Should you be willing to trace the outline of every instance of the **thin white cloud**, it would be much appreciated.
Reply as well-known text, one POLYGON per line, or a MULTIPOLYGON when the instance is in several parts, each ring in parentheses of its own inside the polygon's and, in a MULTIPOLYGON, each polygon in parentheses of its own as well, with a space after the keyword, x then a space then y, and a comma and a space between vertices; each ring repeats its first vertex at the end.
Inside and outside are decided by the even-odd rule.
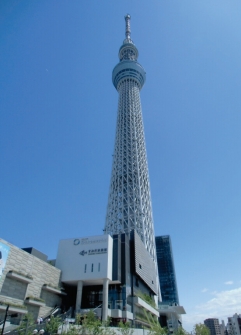
POLYGON ((203 288, 201 292, 204 293, 208 291, 207 287, 206 289, 205 287, 204 290, 203 288))
POLYGON ((188 331, 192 331, 194 324, 198 323, 202 323, 207 318, 217 318, 221 321, 223 319, 226 324, 228 316, 233 316, 233 314, 241 312, 241 286, 240 288, 218 292, 213 292, 214 298, 210 299, 206 303, 199 305, 189 313, 187 310, 187 314, 183 316, 183 327, 188 331))
POLYGON ((224 283, 226 284, 224 285, 233 285, 233 281, 228 281, 224 283))
POLYGON ((219 292, 216 291, 213 291, 212 290, 211 295, 215 295, 219 292))

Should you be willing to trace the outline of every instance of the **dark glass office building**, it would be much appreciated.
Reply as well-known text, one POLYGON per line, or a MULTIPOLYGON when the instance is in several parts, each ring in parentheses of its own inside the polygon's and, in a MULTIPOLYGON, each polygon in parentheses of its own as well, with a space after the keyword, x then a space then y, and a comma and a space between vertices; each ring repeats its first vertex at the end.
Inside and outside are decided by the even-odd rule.
POLYGON ((159 277, 161 292, 162 299, 162 303, 167 304, 179 304, 178 292, 177 288, 175 272, 173 256, 170 236, 159 236, 155 238, 156 244, 157 260, 159 277))

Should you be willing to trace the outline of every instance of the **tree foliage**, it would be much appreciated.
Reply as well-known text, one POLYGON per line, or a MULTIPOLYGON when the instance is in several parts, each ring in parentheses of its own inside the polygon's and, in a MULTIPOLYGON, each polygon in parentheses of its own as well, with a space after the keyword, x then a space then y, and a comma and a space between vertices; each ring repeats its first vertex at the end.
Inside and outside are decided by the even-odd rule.
POLYGON ((165 328, 161 327, 160 323, 159 323, 158 319, 154 319, 151 315, 144 310, 144 314, 145 314, 147 320, 150 327, 150 330, 149 335, 167 335, 168 333, 168 332, 167 328, 165 328))
POLYGON ((76 335, 81 334, 81 326, 70 325, 69 329, 68 330, 65 334, 70 335, 76 335))
POLYGON ((166 335, 168 334, 168 330, 166 328, 160 327, 162 326, 158 323, 160 322, 158 322, 154 324, 151 324, 151 329, 149 334, 152 335, 166 335))
POLYGON ((130 323, 128 322, 123 323, 121 320, 118 325, 119 329, 119 331, 120 331, 122 335, 132 335, 132 334, 134 330, 132 328, 131 330, 130 323))
POLYGON ((101 321, 98 319, 96 317, 93 311, 89 311, 85 317, 84 318, 82 322, 82 328, 88 330, 88 334, 95 335, 101 334, 102 333, 101 328, 101 321))
POLYGON ((147 303, 154 308, 156 308, 156 302, 155 304, 154 298, 150 297, 148 294, 140 292, 138 292, 137 295, 143 300, 147 303))
POLYGON ((173 334, 176 335, 189 335, 189 334, 185 329, 180 326, 179 326, 177 330, 175 330, 173 334))
POLYGON ((32 314, 29 313, 25 315, 24 316, 21 322, 19 327, 18 327, 17 331, 19 335, 32 335, 34 329, 36 325, 35 324, 34 319, 32 315, 32 314))
POLYGON ((193 330, 195 334, 196 335, 210 335, 210 331, 208 327, 207 328, 204 324, 198 323, 200 324, 195 324, 193 330))
POLYGON ((50 320, 46 325, 46 331, 51 335, 56 334, 58 331, 58 329, 61 324, 61 318, 57 316, 58 317, 51 316, 50 320))
POLYGON ((75 316, 75 323, 76 325, 80 325, 81 323, 81 321, 82 317, 80 313, 77 313, 75 316))

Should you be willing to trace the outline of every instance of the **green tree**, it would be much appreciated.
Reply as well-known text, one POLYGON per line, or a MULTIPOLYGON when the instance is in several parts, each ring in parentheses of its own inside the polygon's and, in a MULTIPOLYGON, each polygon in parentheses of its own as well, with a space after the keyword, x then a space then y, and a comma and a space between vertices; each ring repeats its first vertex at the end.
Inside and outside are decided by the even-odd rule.
POLYGON ((70 326, 66 334, 67 335, 77 335, 81 333, 80 328, 81 330, 81 326, 70 325, 70 326))
POLYGON ((46 330, 50 335, 57 334, 59 326, 60 326, 62 322, 60 317, 55 317, 51 316, 50 320, 46 325, 46 330))
POLYGON ((132 335, 133 331, 134 331, 131 327, 129 322, 122 323, 124 322, 120 321, 118 325, 119 329, 119 331, 120 331, 122 335, 132 335))
POLYGON ((81 328, 82 317, 80 313, 77 313, 75 317, 75 323, 74 325, 70 324, 69 327, 68 332, 67 330, 67 335, 76 335, 81 334, 81 330, 82 326, 81 328))
POLYGON ((111 319, 112 318, 108 316, 107 319, 108 320, 102 321, 102 326, 107 328, 110 327, 111 319))
POLYGON ((101 327, 102 325, 100 320, 96 319, 95 313, 93 311, 89 311, 86 315, 83 316, 82 325, 82 326, 79 333, 83 335, 88 334, 95 335, 100 334, 100 335, 104 332, 103 331, 101 327))
POLYGON ((19 335, 32 335, 33 331, 34 330, 36 326, 34 322, 34 318, 33 318, 32 314, 29 313, 25 315, 24 316, 21 322, 19 327, 18 327, 17 331, 19 335))
POLYGON ((111 329, 110 325, 111 321, 111 317, 108 316, 107 319, 108 320, 102 321, 102 335, 115 335, 115 331, 112 329, 111 329))
POLYGON ((210 335, 210 331, 208 327, 207 328, 204 324, 198 323, 200 324, 195 324, 193 330, 196 335, 210 335))
POLYGON ((158 319, 154 319, 152 315, 146 312, 146 310, 144 310, 144 313, 146 317, 148 323, 150 327, 150 330, 149 335, 167 335, 168 333, 168 332, 167 328, 165 328, 161 327, 160 323, 159 323, 158 319))
POLYGON ((81 323, 81 314, 79 313, 78 312, 75 316, 75 323, 76 325, 80 325, 81 323))
POLYGON ((168 333, 168 332, 167 328, 165 328, 161 327, 160 323, 158 321, 155 323, 151 324, 151 330, 149 334, 151 333, 151 335, 167 335, 168 333))
POLYGON ((189 335, 189 334, 184 328, 180 327, 178 327, 178 329, 174 331, 173 335, 189 335))
POLYGON ((75 325, 71 325, 66 335, 115 335, 115 332, 109 327, 110 323, 110 319, 107 320, 102 323, 99 319, 97 319, 95 314, 93 311, 89 311, 86 315, 77 314, 75 320, 75 325))

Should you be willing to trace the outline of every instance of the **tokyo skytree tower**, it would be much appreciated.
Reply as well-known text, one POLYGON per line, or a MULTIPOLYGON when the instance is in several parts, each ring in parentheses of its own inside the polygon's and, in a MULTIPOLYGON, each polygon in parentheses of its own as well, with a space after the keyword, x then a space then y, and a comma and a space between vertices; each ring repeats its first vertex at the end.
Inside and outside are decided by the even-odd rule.
POLYGON ((113 156, 112 171, 109 193, 106 220, 104 233, 112 235, 136 230, 153 259, 156 263, 156 252, 150 190, 148 170, 142 114, 140 96, 140 91, 145 81, 146 75, 144 69, 137 61, 138 55, 138 51, 131 38, 130 19, 130 15, 126 15, 125 20, 126 24, 125 39, 119 50, 119 57, 120 61, 115 67, 112 74, 112 81, 119 94, 118 112, 114 152, 113 156))

